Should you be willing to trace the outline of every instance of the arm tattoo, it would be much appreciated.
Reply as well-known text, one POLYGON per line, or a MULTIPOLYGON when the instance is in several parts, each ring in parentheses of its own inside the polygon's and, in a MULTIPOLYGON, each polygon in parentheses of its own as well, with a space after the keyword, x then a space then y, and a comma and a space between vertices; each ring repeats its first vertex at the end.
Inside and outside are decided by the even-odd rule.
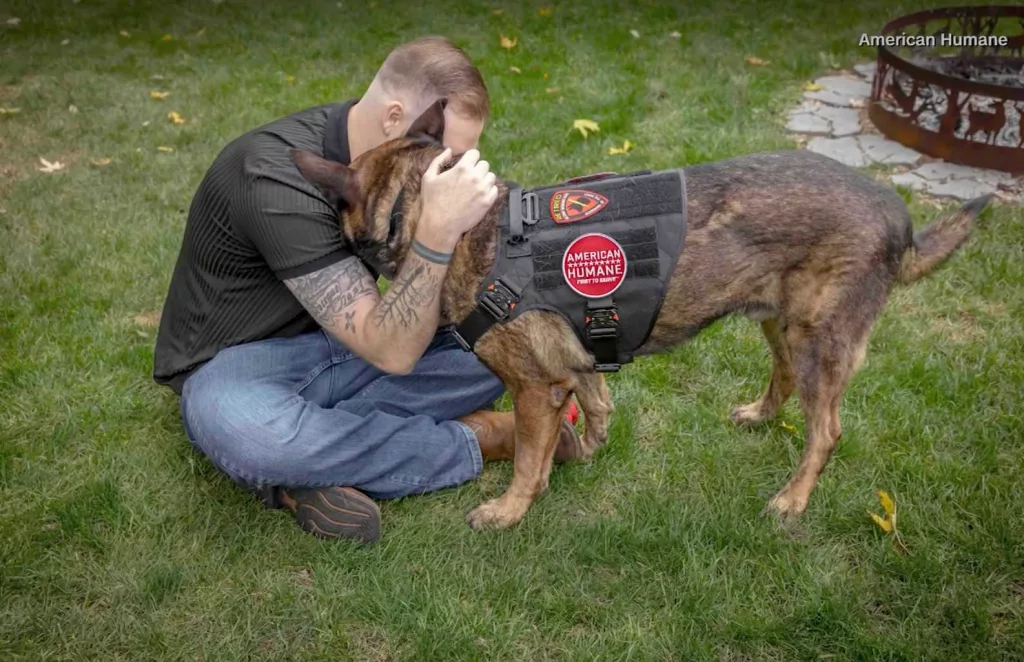
POLYGON ((400 327, 410 329, 418 324, 422 313, 437 297, 440 291, 442 279, 435 271, 422 262, 411 266, 401 272, 391 288, 376 307, 374 314, 374 322, 382 329, 400 327))
MULTIPOLYGON (((351 257, 312 273, 283 281, 319 324, 323 326, 333 325, 337 317, 343 313, 359 299, 378 292, 376 285, 358 258, 351 257)), ((345 329, 355 330, 353 310, 346 315, 345 329)))
POLYGON ((344 323, 346 331, 355 332, 356 328, 354 320, 355 315, 355 311, 348 311, 344 313, 344 323))

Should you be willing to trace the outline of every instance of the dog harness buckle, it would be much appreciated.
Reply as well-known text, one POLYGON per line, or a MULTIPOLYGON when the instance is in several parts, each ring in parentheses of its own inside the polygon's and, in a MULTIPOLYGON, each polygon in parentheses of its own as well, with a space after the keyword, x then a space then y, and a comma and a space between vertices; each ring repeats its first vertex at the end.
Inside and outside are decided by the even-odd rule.
POLYGON ((598 301, 588 301, 587 311, 584 319, 587 338, 592 348, 595 359, 595 371, 600 372, 615 372, 619 371, 621 364, 619 360, 617 344, 620 334, 619 318, 617 308, 609 297, 598 301))
POLYGON ((510 258, 526 257, 532 254, 532 248, 528 239, 524 234, 524 225, 532 226, 540 220, 540 206, 538 196, 532 192, 523 192, 521 188, 515 188, 510 191, 507 209, 509 220, 509 236, 506 242, 506 255, 510 258))
POLYGON ((463 350, 472 352, 476 342, 490 327, 507 319, 521 298, 522 290, 503 277, 499 276, 484 291, 479 297, 477 306, 467 318, 452 331, 457 342, 463 350))

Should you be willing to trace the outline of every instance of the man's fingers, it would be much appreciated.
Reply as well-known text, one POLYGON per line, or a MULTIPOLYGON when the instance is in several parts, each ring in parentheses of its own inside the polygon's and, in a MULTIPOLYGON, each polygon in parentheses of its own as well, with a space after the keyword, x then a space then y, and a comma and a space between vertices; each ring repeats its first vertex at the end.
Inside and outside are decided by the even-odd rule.
POLYGON ((432 161, 425 172, 425 176, 435 176, 439 174, 440 169, 451 156, 452 151, 451 148, 445 148, 445 150, 432 161))
POLYGON ((493 205, 496 201, 498 196, 498 189, 496 186, 492 186, 485 194, 483 199, 485 204, 489 207, 493 205))
POLYGON ((496 181, 496 176, 493 172, 489 172, 484 176, 483 183, 485 189, 495 185, 496 181))
POLYGON ((484 160, 480 160, 474 167, 474 174, 481 178, 490 172, 489 167, 488 161, 484 160))
POLYGON ((469 149, 462 157, 457 165, 464 169, 471 169, 478 163, 480 156, 480 152, 475 149, 469 149))

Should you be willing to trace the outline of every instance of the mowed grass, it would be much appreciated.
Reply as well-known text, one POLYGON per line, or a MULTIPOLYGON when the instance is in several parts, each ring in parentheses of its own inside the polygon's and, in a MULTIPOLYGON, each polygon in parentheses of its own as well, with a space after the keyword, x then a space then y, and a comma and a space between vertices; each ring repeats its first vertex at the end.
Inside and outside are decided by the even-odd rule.
MULTIPOLYGON (((804 422, 794 401, 776 422, 754 430, 737 430, 725 418, 731 406, 755 399, 766 383, 770 359, 757 327, 744 320, 726 320, 672 354, 642 359, 610 379, 617 406, 609 444, 589 463, 556 468, 549 488, 519 526, 501 533, 475 534, 463 522, 464 513, 507 486, 511 467, 491 464, 477 481, 454 490, 383 504, 384 540, 370 549, 304 536, 285 513, 265 510, 191 450, 180 423, 176 396, 150 381, 155 330, 134 318, 162 306, 193 191, 218 150, 239 134, 293 110, 359 95, 390 47, 425 33, 444 33, 468 50, 486 76, 495 108, 481 147, 499 174, 533 186, 593 171, 676 167, 794 144, 781 128, 807 79, 873 57, 855 41, 898 14, 927 7, 925 2, 576 2, 539 14, 546 4, 198 0, 187 2, 13 0, 0 7, 0 107, 21 109, 0 122, 0 659, 645 660, 891 659, 1008 660, 1024 657, 1024 234, 1021 208, 999 206, 985 215, 972 241, 939 274, 894 294, 871 339, 868 360, 842 405, 844 436, 800 524, 786 528, 758 513, 799 461, 804 422), (877 509, 876 488, 893 493, 908 554, 900 554, 864 511, 877 509), (576 117, 599 121, 602 130, 585 141, 570 126, 576 117), (39 156, 68 166, 54 175, 37 172, 39 156), (637 146, 625 157, 606 154, 626 138, 637 146), (499 47, 500 34, 519 40, 511 51, 499 47), (166 116, 174 109, 187 120, 176 126, 166 116)), ((917 223, 925 224, 944 212, 906 193, 917 223)))

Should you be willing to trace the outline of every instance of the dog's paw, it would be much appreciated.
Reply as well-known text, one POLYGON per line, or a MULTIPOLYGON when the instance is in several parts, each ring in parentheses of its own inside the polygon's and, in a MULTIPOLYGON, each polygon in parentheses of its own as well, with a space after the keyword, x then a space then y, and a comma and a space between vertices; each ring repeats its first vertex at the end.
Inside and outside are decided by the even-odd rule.
POLYGON ((763 411, 763 408, 759 402, 736 407, 729 413, 729 419, 735 424, 739 426, 755 426, 765 422, 768 418, 763 411))
POLYGON ((809 501, 805 496, 796 495, 793 490, 788 488, 782 490, 771 499, 762 512, 762 515, 775 515, 784 521, 797 519, 805 510, 809 501))
POLYGON ((608 436, 607 426, 600 427, 585 425, 584 429, 584 433, 581 438, 583 454, 581 459, 588 459, 601 447, 607 442, 608 436))
POLYGON ((482 504, 467 514, 466 520, 470 527, 477 531, 496 530, 507 528, 519 522, 522 518, 522 514, 515 511, 502 503, 501 499, 495 499, 482 504))

